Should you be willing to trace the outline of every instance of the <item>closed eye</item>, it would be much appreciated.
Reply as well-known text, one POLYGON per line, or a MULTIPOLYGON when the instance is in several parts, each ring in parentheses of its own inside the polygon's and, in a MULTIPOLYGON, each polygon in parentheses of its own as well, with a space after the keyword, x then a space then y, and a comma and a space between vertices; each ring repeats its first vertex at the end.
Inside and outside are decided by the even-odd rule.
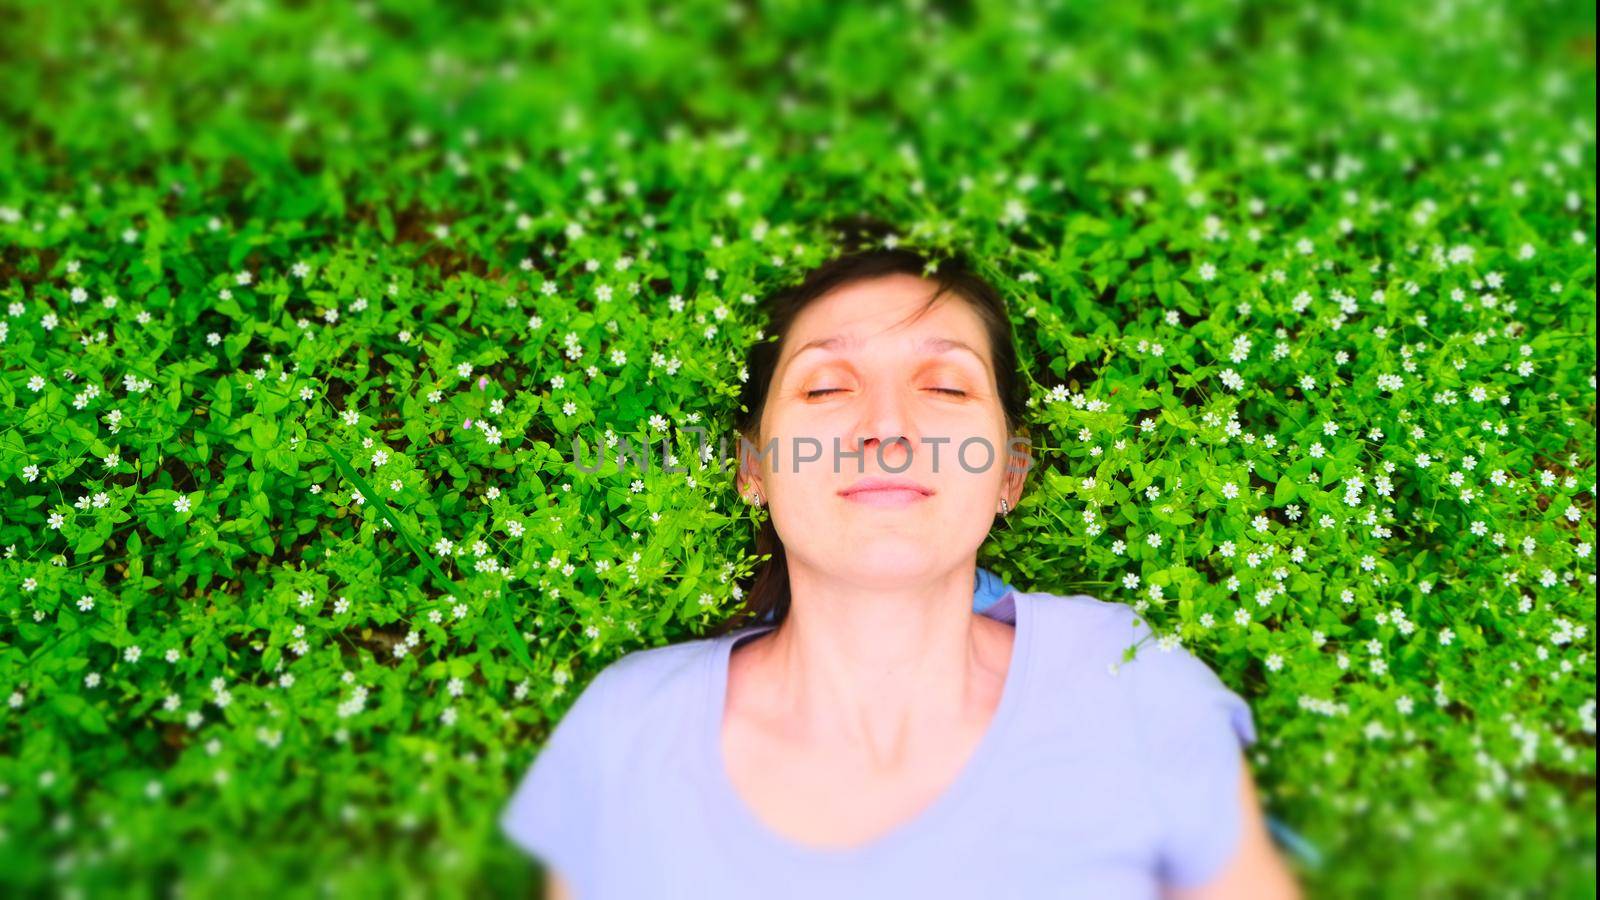
MULTIPOLYGON (((952 396, 964 397, 968 396, 967 392, 959 389, 936 387, 926 389, 928 390, 952 396)), ((840 392, 844 389, 818 389, 807 391, 803 396, 810 398, 840 392)))

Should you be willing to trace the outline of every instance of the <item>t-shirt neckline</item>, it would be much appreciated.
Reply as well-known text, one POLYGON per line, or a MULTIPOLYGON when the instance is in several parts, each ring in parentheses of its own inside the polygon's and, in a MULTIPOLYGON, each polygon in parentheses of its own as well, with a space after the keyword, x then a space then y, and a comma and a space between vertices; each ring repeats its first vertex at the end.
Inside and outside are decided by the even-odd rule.
POLYGON ((1033 628, 1032 596, 1013 590, 1007 593, 1015 600, 1014 643, 1000 700, 989 724, 976 747, 949 785, 919 812, 882 835, 858 846, 843 848, 815 847, 795 842, 772 829, 748 806, 728 776, 720 741, 732 648, 742 639, 775 629, 776 623, 753 624, 712 641, 702 732, 703 759, 709 760, 709 799, 719 820, 736 823, 738 831, 772 852, 813 865, 858 862, 892 852, 949 818, 970 793, 980 789, 1022 700, 1030 661, 1033 628))

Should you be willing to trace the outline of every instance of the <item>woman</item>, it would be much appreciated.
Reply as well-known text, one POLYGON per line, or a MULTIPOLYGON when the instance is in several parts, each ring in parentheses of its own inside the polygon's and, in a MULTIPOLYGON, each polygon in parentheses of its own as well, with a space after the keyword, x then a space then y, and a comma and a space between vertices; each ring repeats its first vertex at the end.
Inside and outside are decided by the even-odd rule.
POLYGON ((505 832, 553 873, 551 896, 595 900, 618 897, 1297 897, 1297 888, 1268 838, 1242 748, 1255 739, 1251 710, 1204 663, 1181 648, 1121 657, 1149 629, 1125 606, 1088 597, 1014 591, 974 612, 977 549, 1020 498, 1028 460, 1012 451, 1026 405, 1008 318, 997 291, 952 259, 930 272, 922 255, 881 249, 839 257, 768 300, 769 340, 750 350, 738 485, 746 501, 770 512, 757 548, 773 554, 751 589, 749 620, 712 637, 630 653, 598 673, 559 723, 501 817, 505 832))

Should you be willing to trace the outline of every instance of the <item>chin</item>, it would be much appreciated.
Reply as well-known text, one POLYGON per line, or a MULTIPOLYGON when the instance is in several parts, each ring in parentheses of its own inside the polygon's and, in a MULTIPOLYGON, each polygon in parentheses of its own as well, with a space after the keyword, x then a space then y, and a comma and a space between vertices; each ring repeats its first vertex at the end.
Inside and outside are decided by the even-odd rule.
POLYGON ((935 538, 924 537, 919 539, 884 538, 862 540, 841 548, 838 555, 832 558, 836 561, 849 557, 853 579, 864 584, 890 586, 926 576, 947 564, 948 544, 935 538), (937 554, 930 552, 935 548, 945 552, 937 554))

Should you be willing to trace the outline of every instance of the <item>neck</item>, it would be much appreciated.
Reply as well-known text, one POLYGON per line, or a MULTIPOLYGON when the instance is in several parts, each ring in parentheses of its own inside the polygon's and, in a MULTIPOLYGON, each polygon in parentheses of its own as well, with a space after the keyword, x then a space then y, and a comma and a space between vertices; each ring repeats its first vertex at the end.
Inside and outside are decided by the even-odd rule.
POLYGON ((761 672, 758 702, 766 713, 779 718, 807 744, 862 755, 870 764, 893 765, 924 736, 948 735, 951 729, 986 720, 997 703, 1009 666, 1011 628, 971 612, 976 559, 912 582, 873 584, 842 580, 790 560, 791 606, 782 625, 752 643, 750 667, 761 672))

